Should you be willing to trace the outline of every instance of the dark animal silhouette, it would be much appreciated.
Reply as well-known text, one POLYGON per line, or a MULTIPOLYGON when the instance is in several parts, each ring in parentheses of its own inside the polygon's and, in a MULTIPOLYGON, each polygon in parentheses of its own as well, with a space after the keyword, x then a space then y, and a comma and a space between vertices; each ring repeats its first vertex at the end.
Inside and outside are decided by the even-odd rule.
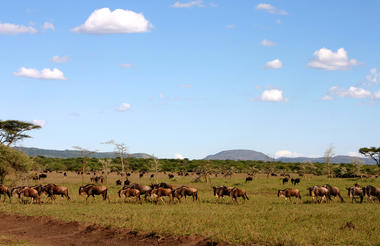
POLYGON ((175 178, 174 177, 174 175, 172 174, 168 174, 168 178, 171 179, 175 178))
POLYGON ((116 184, 117 186, 122 185, 122 184, 121 180, 116 180, 116 184))
POLYGON ((39 178, 42 179, 47 178, 47 175, 43 173, 39 175, 39 178))
POLYGON ((156 175, 152 174, 150 175, 150 179, 154 178, 154 176, 156 175))
POLYGON ((289 179, 286 177, 282 179, 282 181, 283 185, 287 183, 288 183, 289 179))
POLYGON ((253 177, 250 176, 246 177, 245 183, 246 182, 248 182, 253 180, 253 177))
POLYGON ((291 182, 293 185, 296 185, 300 183, 300 179, 298 178, 293 179, 292 177, 291 182))
POLYGON ((124 182, 124 186, 131 184, 130 183, 130 182, 127 178, 124 182))

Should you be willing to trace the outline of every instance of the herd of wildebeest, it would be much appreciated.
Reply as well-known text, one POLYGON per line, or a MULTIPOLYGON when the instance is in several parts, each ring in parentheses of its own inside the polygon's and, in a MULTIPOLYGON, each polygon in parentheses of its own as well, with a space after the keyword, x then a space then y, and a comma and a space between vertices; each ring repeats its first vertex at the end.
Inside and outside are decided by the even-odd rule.
MULTIPOLYGON (((118 191, 118 197, 125 201, 129 198, 135 198, 137 202, 142 202, 141 197, 142 195, 145 201, 157 203, 159 200, 165 203, 164 197, 168 197, 170 204, 175 202, 176 198, 179 204, 182 198, 191 197, 193 201, 199 201, 198 192, 196 188, 183 185, 177 187, 166 183, 162 183, 146 185, 131 183, 128 179, 129 173, 123 183, 120 179, 115 182, 117 186, 125 185, 118 191)), ((11 196, 17 196, 20 203, 29 203, 23 198, 31 198, 31 203, 35 202, 41 204, 41 197, 43 193, 52 201, 56 200, 55 196, 60 196, 70 201, 69 191, 67 187, 60 185, 50 184, 44 185, 29 186, 9 187, 0 184, 0 199, 2 195, 4 203, 7 197, 11 200, 11 196)), ((319 203, 331 201, 339 198, 341 202, 345 202, 342 196, 339 188, 328 184, 320 186, 316 185, 307 188, 308 194, 312 198, 315 203, 319 203)), ((94 183, 80 186, 78 191, 79 195, 84 196, 87 203, 89 197, 102 196, 103 200, 110 200, 107 186, 103 185, 105 179, 102 175, 89 178, 94 183)), ((348 196, 353 202, 359 199, 361 204, 365 196, 370 201, 380 200, 380 188, 370 185, 363 187, 357 182, 351 187, 346 188, 348 196)), ((218 201, 226 196, 231 198, 233 203, 237 203, 240 196, 244 202, 249 199, 245 190, 237 187, 217 186, 212 186, 213 194, 218 201)), ((301 200, 301 193, 299 189, 294 188, 278 189, 276 196, 291 200, 292 197, 301 200)), ((289 177, 281 178, 283 186, 290 181, 294 187, 301 182, 301 178, 291 178, 289 177)), ((34 180, 48 177, 45 174, 33 176, 34 180)), ((252 176, 248 176, 244 181, 249 182, 253 180, 252 176)), ((175 178, 173 174, 168 174, 169 179, 175 178)), ((68 176, 65 171, 64 176, 68 176)), ((189 176, 184 174, 181 176, 189 176)), ((154 174, 150 176, 153 178, 154 174)))

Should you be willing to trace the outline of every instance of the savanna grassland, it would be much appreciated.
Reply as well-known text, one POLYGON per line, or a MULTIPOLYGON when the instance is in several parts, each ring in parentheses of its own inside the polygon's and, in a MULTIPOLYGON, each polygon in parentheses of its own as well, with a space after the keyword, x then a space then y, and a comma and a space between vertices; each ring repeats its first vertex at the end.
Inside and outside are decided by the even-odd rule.
MULTIPOLYGON (((66 178, 57 173, 49 173, 48 178, 40 183, 53 183, 68 186, 72 200, 68 202, 60 197, 56 202, 52 203, 42 194, 43 204, 19 204, 15 197, 11 202, 0 203, 0 212, 40 216, 48 216, 66 221, 88 222, 114 228, 127 228, 131 230, 164 235, 201 235, 216 241, 223 241, 234 244, 303 245, 380 245, 380 202, 371 203, 365 199, 362 204, 354 203, 347 197, 346 187, 352 186, 356 182, 360 182, 361 186, 370 184, 380 187, 380 179, 373 178, 365 179, 329 179, 325 176, 311 176, 303 177, 297 187, 302 193, 302 202, 290 202, 277 197, 277 189, 292 187, 290 183, 283 185, 279 177, 269 177, 257 175, 252 182, 245 183, 245 174, 234 174, 232 178, 216 177, 211 178, 211 183, 191 183, 195 176, 185 177, 176 176, 174 180, 169 180, 165 174, 159 174, 158 182, 166 182, 176 186, 185 185, 197 188, 199 192, 200 202, 194 202, 189 198, 185 201, 171 205, 161 203, 155 204, 147 202, 137 203, 134 198, 125 203, 117 195, 117 191, 121 188, 115 185, 115 181, 120 176, 112 175, 108 177, 110 204, 98 197, 94 200, 90 197, 87 205, 78 193, 78 189, 81 183, 81 177, 71 171, 66 178), (337 200, 326 204, 314 204, 308 194, 306 188, 312 185, 322 185, 328 183, 339 187, 346 203, 342 203, 337 200), (237 186, 246 190, 250 200, 246 204, 232 205, 231 199, 226 197, 218 202, 213 195, 212 186, 218 185, 237 186)), ((130 177, 130 181, 145 184, 152 183, 147 173, 141 180, 136 173, 130 177)), ((89 183, 90 176, 85 176, 85 182, 89 183)))

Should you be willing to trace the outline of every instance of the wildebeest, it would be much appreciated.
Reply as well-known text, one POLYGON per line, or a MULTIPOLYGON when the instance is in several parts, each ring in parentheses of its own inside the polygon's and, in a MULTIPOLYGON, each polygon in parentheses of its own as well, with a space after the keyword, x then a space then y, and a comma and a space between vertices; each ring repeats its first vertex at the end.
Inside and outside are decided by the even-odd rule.
POLYGON ((17 195, 19 199, 20 197, 21 191, 25 188, 27 187, 25 186, 18 186, 20 187, 15 187, 11 189, 11 196, 17 195))
POLYGON ((169 203, 171 204, 173 201, 173 190, 169 188, 165 188, 159 187, 158 188, 154 188, 151 192, 151 197, 154 198, 155 196, 156 200, 156 204, 158 201, 159 198, 164 204, 163 196, 168 196, 169 198, 169 203))
POLYGON ((123 196, 124 196, 124 201, 129 197, 135 197, 137 202, 139 199, 140 201, 140 191, 137 189, 131 188, 127 187, 129 188, 119 190, 118 194, 120 198, 123 196))
POLYGON ((278 190, 278 197, 285 197, 285 199, 287 199, 291 200, 291 197, 295 197, 301 200, 301 195, 299 190, 297 189, 293 189, 287 188, 289 189, 278 190))
POLYGON ((143 195, 144 193, 144 197, 145 201, 148 195, 149 197, 152 190, 152 187, 150 186, 137 184, 136 183, 126 186, 124 186, 123 189, 128 188, 132 188, 136 189, 140 191, 140 195, 143 195))
POLYGON ((125 186, 130 184, 130 180, 129 182, 128 177, 124 182, 124 184, 125 186))
POLYGON ((86 199, 86 203, 89 196, 93 196, 94 199, 95 197, 95 195, 102 195, 103 199, 104 200, 108 199, 109 202, 109 198, 107 194, 108 190, 106 186, 100 185, 86 184, 88 185, 82 186, 79 189, 79 194, 85 196, 83 195, 87 195, 86 199))
POLYGON ((26 187, 20 191, 19 194, 19 200, 21 204, 22 202, 24 197, 28 197, 32 198, 32 203, 34 200, 40 204, 41 204, 40 197, 38 193, 35 189, 28 187, 26 187))
POLYGON ((118 186, 122 184, 121 180, 116 180, 116 185, 118 186))
POLYGON ((67 175, 67 173, 65 171, 64 174, 65 178, 67 175))
POLYGON ((247 176, 245 182, 248 182, 253 180, 253 177, 252 176, 248 176, 248 178, 247 176))
POLYGON ((3 201, 4 203, 7 195, 10 201, 11 199, 11 191, 7 186, 1 185, 0 186, 0 199, 2 194, 4 197, 3 201))
POLYGON ((44 186, 43 190, 48 196, 49 197, 53 200, 55 200, 55 195, 59 195, 62 197, 66 197, 66 198, 69 202, 70 198, 68 191, 68 188, 64 186, 58 186, 54 184, 49 184, 44 186))
POLYGON ((198 200, 198 190, 195 188, 193 188, 185 186, 178 187, 180 188, 175 189, 173 193, 175 198, 177 198, 180 203, 180 199, 184 196, 186 200, 187 195, 188 196, 192 196, 193 200, 193 201, 198 200))
POLYGON ((154 176, 156 175, 152 174, 150 175, 150 179, 154 178, 154 176))
POLYGON ((47 178, 47 175, 43 173, 39 175, 39 179, 42 179, 47 178))
POLYGON ((315 202, 317 202, 317 197, 321 197, 321 201, 320 199, 319 203, 322 203, 324 199, 325 200, 327 201, 326 198, 329 200, 331 200, 330 193, 329 195, 329 190, 327 188, 319 186, 308 187, 307 189, 315 202))
POLYGON ((298 185, 296 184, 300 183, 300 179, 298 178, 293 179, 292 177, 291 182, 293 185, 298 185))
POLYGON ((174 177, 174 175, 172 174, 168 174, 168 178, 171 179, 175 178, 174 177))
POLYGON ((249 199, 247 195, 245 190, 244 189, 240 189, 236 187, 235 187, 230 191, 230 195, 232 199, 233 204, 234 203, 238 203, 237 199, 238 197, 242 197, 243 198, 243 202, 244 204, 246 200, 250 200, 249 199))
POLYGON ((377 198, 379 201, 380 203, 380 188, 375 187, 371 185, 369 185, 367 186, 362 188, 362 189, 364 193, 364 195, 367 195, 368 196, 368 200, 373 200, 373 197, 377 198))
POLYGON ((329 192, 330 197, 333 196, 336 198, 337 197, 339 197, 342 203, 343 201, 344 203, 344 200, 340 193, 340 191, 338 187, 332 186, 328 184, 324 184, 326 185, 321 186, 327 188, 329 192))
POLYGON ((353 203, 355 199, 355 202, 358 196, 360 199, 360 203, 362 203, 364 195, 363 189, 359 187, 354 187, 356 186, 347 188, 346 189, 348 192, 348 196, 352 199, 352 203, 353 203))
POLYGON ((224 198, 222 197, 226 196, 230 196, 230 193, 233 188, 234 187, 219 186, 215 187, 214 185, 213 190, 214 196, 218 198, 219 201, 220 197, 224 198))
POLYGON ((289 179, 286 177, 282 179, 282 181, 283 185, 287 183, 288 183, 289 179))
POLYGON ((139 178, 142 178, 143 177, 145 173, 143 172, 142 171, 139 175, 139 178))

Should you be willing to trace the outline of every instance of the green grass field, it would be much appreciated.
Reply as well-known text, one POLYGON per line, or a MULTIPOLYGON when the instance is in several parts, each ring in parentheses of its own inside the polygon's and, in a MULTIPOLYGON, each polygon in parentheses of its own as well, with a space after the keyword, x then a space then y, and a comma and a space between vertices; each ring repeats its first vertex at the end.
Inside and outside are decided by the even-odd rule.
MULTIPOLYGON (((371 184, 380 187, 380 179, 330 179, 320 176, 302 178, 301 182, 297 187, 302 192, 302 202, 293 203, 277 197, 277 189, 291 187, 291 183, 283 186, 279 177, 256 177, 251 183, 245 183, 245 175, 235 175, 231 178, 212 178, 211 183, 190 183, 195 177, 176 177, 175 181, 170 181, 162 174, 159 181, 177 185, 186 185, 198 188, 199 192, 200 202, 193 202, 189 199, 181 204, 167 204, 137 203, 132 198, 130 202, 124 203, 117 195, 118 188, 115 184, 116 176, 109 177, 110 203, 104 201, 99 197, 95 200, 89 197, 89 204, 85 203, 84 198, 78 195, 78 188, 81 183, 81 177, 71 172, 65 179, 62 174, 49 175, 42 183, 54 183, 68 186, 72 200, 68 202, 59 198, 55 203, 47 202, 44 194, 42 199, 44 202, 41 206, 36 204, 19 204, 14 197, 12 203, 0 203, 0 211, 19 214, 49 216, 67 221, 81 221, 114 227, 124 227, 132 230, 162 234, 181 235, 202 235, 217 241, 224 241, 237 244, 255 243, 273 245, 380 245, 380 202, 369 202, 365 199, 363 204, 353 203, 347 196, 346 187, 352 186, 355 182, 359 182, 363 185, 371 184), (342 203, 336 201, 325 204, 313 204, 305 189, 312 185, 322 185, 327 183, 339 187, 346 202, 342 203), (232 205, 230 197, 218 203, 212 193, 212 185, 221 185, 236 186, 246 189, 250 200, 245 204, 232 205), (352 226, 346 226, 348 222, 352 226)), ((151 184, 149 178, 138 179, 137 174, 132 174, 131 181, 146 184, 151 184)), ((85 182, 89 182, 88 175, 85 182)))

